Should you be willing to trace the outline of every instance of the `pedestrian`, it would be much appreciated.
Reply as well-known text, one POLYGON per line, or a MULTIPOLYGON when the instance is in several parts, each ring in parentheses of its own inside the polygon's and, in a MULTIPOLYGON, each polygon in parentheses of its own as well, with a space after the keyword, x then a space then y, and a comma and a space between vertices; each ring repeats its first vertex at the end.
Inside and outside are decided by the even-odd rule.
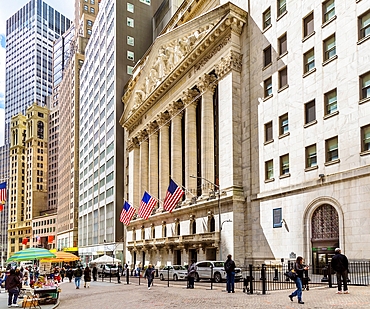
POLYGON ((235 279, 235 270, 236 266, 234 261, 232 260, 232 256, 230 253, 227 257, 227 259, 224 264, 224 266, 227 276, 227 289, 228 293, 235 293, 234 289, 235 279))
POLYGON ((117 283, 121 283, 120 278, 122 274, 123 270, 122 264, 120 262, 117 267, 117 283))
POLYGON ((93 280, 96 281, 97 281, 97 269, 96 265, 94 265, 92 270, 93 280))
POLYGON ((129 273, 127 271, 129 268, 128 264, 131 262, 128 262, 124 264, 124 268, 122 272, 123 272, 122 275, 124 276, 127 274, 125 273, 129 273))
POLYGON ((304 265, 303 262, 303 257, 299 256, 298 256, 294 265, 294 271, 296 274, 297 275, 295 279, 294 280, 296 284, 297 289, 291 294, 289 296, 290 300, 293 301, 293 297, 297 296, 298 298, 298 303, 300 304, 304 304, 304 302, 302 300, 302 284, 303 274, 305 270, 308 270, 308 266, 304 265))
POLYGON ((73 272, 72 268, 68 268, 66 271, 66 275, 68 278, 70 283, 71 281, 72 283, 73 272))
POLYGON ((195 263, 195 259, 192 259, 191 262, 190 266, 188 268, 188 287, 186 288, 193 289, 194 289, 194 286, 195 276, 197 268, 195 263))
POLYGON ((9 293, 8 300, 8 307, 20 307, 17 303, 17 299, 20 291, 19 286, 21 284, 19 276, 16 274, 15 269, 10 269, 10 272, 8 277, 6 278, 5 283, 5 288, 8 292, 9 293))
POLYGON ((147 279, 148 286, 148 290, 150 290, 153 280, 155 270, 152 266, 152 264, 149 264, 148 267, 145 272, 144 277, 145 278, 147 279))
POLYGON ((64 279, 66 272, 64 267, 62 267, 60 271, 61 280, 63 283, 64 279))
POLYGON ((91 277, 91 271, 89 267, 87 265, 86 268, 84 270, 84 288, 88 288, 90 287, 91 277))
POLYGON ((80 285, 81 277, 82 277, 82 273, 81 266, 78 266, 76 270, 73 272, 74 278, 75 276, 75 281, 76 289, 79 289, 80 285))
POLYGON ((340 248, 336 248, 335 250, 335 254, 332 258, 331 263, 332 269, 336 272, 337 278, 338 291, 335 293, 340 294, 349 294, 348 287, 347 289, 348 271, 348 261, 347 257, 343 254, 341 254, 341 250, 340 248), (342 281, 343 279, 343 284, 344 292, 342 292, 342 281))
POLYGON ((28 271, 27 266, 24 270, 23 278, 24 284, 24 285, 28 286, 29 273, 29 269, 28 271))

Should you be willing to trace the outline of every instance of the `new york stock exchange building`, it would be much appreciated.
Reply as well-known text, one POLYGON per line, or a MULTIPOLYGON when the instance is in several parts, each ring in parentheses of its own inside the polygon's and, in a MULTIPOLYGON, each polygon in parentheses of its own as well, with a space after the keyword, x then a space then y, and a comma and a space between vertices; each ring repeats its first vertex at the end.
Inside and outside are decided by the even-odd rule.
MULTIPOLYGON (((332 256, 336 247, 340 247, 349 258, 361 260, 370 257, 369 241, 370 229, 369 190, 370 159, 366 137, 370 126, 369 103, 359 104, 358 85, 352 89, 342 89, 350 79, 360 84, 359 75, 367 72, 350 73, 341 81, 323 75, 338 74, 329 67, 335 64, 339 71, 341 58, 349 57, 349 51, 322 66, 318 55, 315 70, 305 66, 306 51, 316 44, 310 37, 302 40, 302 21, 312 8, 296 7, 282 13, 276 12, 276 1, 188 1, 184 2, 143 58, 138 62, 122 99, 125 108, 119 123, 125 128, 126 170, 125 199, 138 210, 144 191, 159 200, 147 221, 135 215, 126 229, 126 262, 158 265, 186 265, 192 260, 224 260, 231 253, 237 265, 243 267, 251 263, 279 262, 304 255, 306 262, 318 267, 332 256), (172 212, 162 209, 170 179, 184 190, 184 195, 172 212), (329 115, 324 111, 325 94, 335 88, 342 95, 338 113, 329 115), (345 112, 360 121, 351 123, 341 118, 345 112), (349 112, 344 109, 347 104, 356 104, 356 109, 349 112), (307 118, 312 116, 312 103, 316 106, 314 122, 307 118), (339 129, 347 122, 347 131, 339 129)), ((315 34, 321 49, 321 24, 315 34)), ((337 24, 329 27, 340 27, 342 19, 338 16, 337 24)), ((369 72, 370 68, 364 59, 363 65, 369 72)))

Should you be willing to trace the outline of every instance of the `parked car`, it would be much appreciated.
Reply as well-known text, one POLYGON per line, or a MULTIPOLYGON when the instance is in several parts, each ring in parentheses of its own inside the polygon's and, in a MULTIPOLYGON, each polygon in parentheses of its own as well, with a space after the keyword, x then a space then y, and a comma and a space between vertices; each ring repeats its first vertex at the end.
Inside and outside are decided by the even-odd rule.
POLYGON ((173 281, 182 280, 186 280, 187 275, 187 271, 186 268, 180 265, 167 265, 169 266, 165 266, 163 269, 159 270, 159 274, 160 280, 175 280, 173 281))
POLYGON ((98 273, 103 275, 105 276, 109 276, 111 274, 115 276, 118 270, 118 269, 117 265, 113 264, 103 264, 98 267, 98 273))
MULTIPOLYGON (((195 280, 198 281, 204 279, 208 279, 208 280, 212 278, 212 267, 213 269, 213 278, 215 282, 221 282, 226 279, 226 272, 224 268, 224 261, 201 261, 196 263, 197 270, 195 276, 195 280)), ((242 280, 242 273, 240 268, 236 268, 235 271, 235 281, 239 281, 242 280)))

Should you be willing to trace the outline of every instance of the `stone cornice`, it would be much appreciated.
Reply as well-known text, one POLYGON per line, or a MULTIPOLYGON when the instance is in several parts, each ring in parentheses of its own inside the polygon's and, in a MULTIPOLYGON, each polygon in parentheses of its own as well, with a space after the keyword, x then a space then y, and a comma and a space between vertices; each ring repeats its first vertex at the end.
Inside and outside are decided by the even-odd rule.
POLYGON ((132 137, 134 138, 129 139, 127 143, 127 148, 128 152, 131 152, 133 149, 138 148, 139 148, 139 143, 136 137, 132 137))

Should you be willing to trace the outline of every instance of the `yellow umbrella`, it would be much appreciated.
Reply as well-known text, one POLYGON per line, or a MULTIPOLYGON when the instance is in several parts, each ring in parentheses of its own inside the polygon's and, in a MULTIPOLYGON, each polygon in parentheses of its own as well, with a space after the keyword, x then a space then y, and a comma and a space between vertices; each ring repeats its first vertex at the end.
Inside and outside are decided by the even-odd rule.
POLYGON ((51 262, 55 263, 60 262, 68 262, 80 260, 80 257, 77 256, 71 253, 66 252, 62 251, 57 251, 59 252, 54 252, 55 256, 55 258, 46 258, 41 260, 41 262, 51 262))

